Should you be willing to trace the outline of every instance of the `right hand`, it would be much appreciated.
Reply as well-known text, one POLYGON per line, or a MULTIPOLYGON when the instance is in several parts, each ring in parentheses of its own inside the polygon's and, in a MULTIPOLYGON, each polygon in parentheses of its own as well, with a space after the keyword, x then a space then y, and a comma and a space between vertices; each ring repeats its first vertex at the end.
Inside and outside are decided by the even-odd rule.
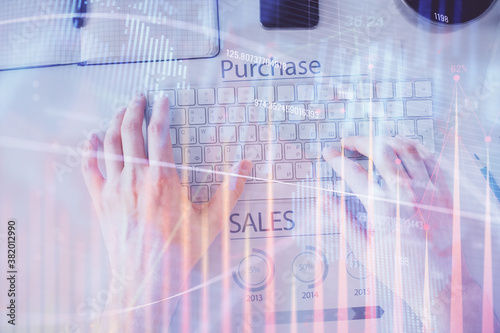
MULTIPOLYGON (((426 291, 426 272, 430 272, 430 281, 435 276, 441 277, 439 282, 447 285, 451 284, 452 263, 462 262, 461 248, 452 245, 460 235, 454 228, 454 202, 436 159, 425 147, 408 138, 398 136, 394 138, 376 137, 348 137, 342 141, 344 149, 356 151, 372 160, 383 180, 385 186, 379 186, 361 165, 346 157, 341 152, 334 149, 324 149, 323 157, 359 198, 366 211, 366 221, 357 221, 358 212, 347 210, 346 222, 341 229, 344 236, 358 258, 364 262, 371 274, 405 300, 428 328, 431 326, 429 305, 422 297, 426 291)), ((433 289, 429 292, 436 297, 438 291, 433 289)))

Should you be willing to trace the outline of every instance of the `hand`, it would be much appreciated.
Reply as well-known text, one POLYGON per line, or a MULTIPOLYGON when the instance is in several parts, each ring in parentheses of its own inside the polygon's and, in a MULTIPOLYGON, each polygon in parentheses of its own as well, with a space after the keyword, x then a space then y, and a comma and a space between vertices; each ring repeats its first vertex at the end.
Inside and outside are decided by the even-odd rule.
MULTIPOLYGON (((460 247, 459 212, 453 210, 456 206, 435 157, 424 147, 405 137, 386 138, 350 137, 343 140, 344 149, 359 152, 373 162, 384 182, 381 187, 362 166, 335 149, 324 149, 323 154, 325 159, 358 197, 367 213, 347 210, 341 231, 357 257, 363 261, 372 275, 392 290, 397 297, 405 301, 422 321, 424 329, 437 328, 439 332, 449 330, 449 325, 462 325, 462 323, 450 322, 450 311, 456 310, 458 295, 462 298, 462 288, 466 287, 476 292, 463 294, 465 304, 467 295, 469 304, 477 304, 477 285, 470 276, 460 247), (431 314, 440 317, 436 314, 437 308, 444 322, 432 323, 431 314), (431 310, 431 299, 436 299, 436 306, 431 310), (445 285, 444 289, 438 291, 438 285, 445 285)), ((393 316, 402 318, 401 303, 399 309, 396 302, 393 316)), ((466 323, 477 326, 477 319, 466 323)), ((396 331, 403 331, 400 326, 396 331)), ((331 214, 338 212, 332 209, 331 214)))
MULTIPOLYGON (((131 101, 127 108, 117 113, 111 122, 105 136, 103 147, 106 177, 100 171, 98 165, 98 153, 99 139, 93 134, 86 144, 87 153, 82 162, 82 171, 99 219, 102 232, 113 271, 125 270, 126 274, 133 277, 132 295, 119 295, 108 308, 132 307, 160 300, 181 291, 189 273, 222 229, 232 208, 236 203, 243 190, 246 178, 251 173, 251 163, 245 160, 235 165, 210 202, 203 204, 193 204, 183 192, 175 167, 169 129, 169 104, 166 97, 155 102, 148 132, 148 158, 146 154, 142 130, 144 110, 146 106, 145 96, 141 94, 131 101)), ((171 304, 166 311, 160 304, 149 308, 160 325, 160 319, 168 316, 164 312, 172 312, 175 305, 171 304)), ((139 322, 136 317, 134 324, 139 322)), ((161 324, 168 325, 168 321, 161 324)))
POLYGON ((343 156, 340 151, 325 149, 323 154, 326 160, 359 198, 367 212, 367 225, 368 231, 373 231, 390 233, 395 231, 396 224, 394 219, 399 211, 402 228, 412 228, 421 231, 412 235, 425 239, 426 235, 425 229, 433 228, 427 235, 431 240, 430 244, 437 251, 443 255, 450 254, 452 221, 453 215, 453 199, 436 159, 425 147, 406 137, 398 136, 394 138, 374 137, 371 142, 369 137, 350 137, 342 141, 344 149, 355 151, 369 158, 370 163, 373 162, 385 185, 380 186, 359 163, 343 156), (432 238, 438 238, 440 242, 433 242, 432 238), (372 146, 373 153, 370 157, 370 146, 372 146))

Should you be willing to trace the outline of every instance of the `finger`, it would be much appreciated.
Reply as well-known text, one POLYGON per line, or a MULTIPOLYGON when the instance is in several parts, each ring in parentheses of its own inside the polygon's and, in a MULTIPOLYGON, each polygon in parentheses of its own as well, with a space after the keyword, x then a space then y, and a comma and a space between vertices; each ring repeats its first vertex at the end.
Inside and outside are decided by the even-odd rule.
POLYGON ((173 167, 163 167, 162 162, 170 163, 174 165, 174 160, 171 140, 170 136, 169 117, 169 102, 167 97, 163 97, 155 102, 149 126, 148 127, 148 154, 151 166, 153 167, 157 166, 162 167, 168 173, 172 173, 176 171, 173 167))
POLYGON ((144 94, 139 94, 130 102, 125 113, 121 127, 122 145, 125 161, 124 160, 125 167, 132 160, 133 164, 141 163, 141 158, 144 162, 145 160, 144 140, 142 131, 145 107, 146 105, 146 100, 144 94))
POLYGON ((126 108, 124 108, 115 114, 109 125, 105 135, 104 142, 104 154, 107 178, 110 179, 119 176, 123 168, 123 153, 122 146, 121 127, 123 119, 125 112, 126 108))
POLYGON ((323 150, 323 157, 334 170, 337 176, 341 177, 362 202, 366 206, 368 202, 367 197, 369 186, 374 186, 374 192, 378 191, 379 186, 369 181, 368 175, 365 169, 359 164, 344 156, 337 150, 331 147, 325 147, 323 150))
POLYGON ((415 141, 405 137, 397 136, 394 140, 394 145, 397 156, 400 158, 401 162, 409 177, 412 179, 420 181, 427 183, 429 180, 429 176, 425 167, 424 162, 417 148, 417 144, 415 141))
POLYGON ((82 156, 82 161, 81 168, 87 188, 94 202, 99 202, 100 194, 105 181, 104 177, 100 171, 98 166, 97 153, 99 144, 99 140, 96 134, 92 133, 89 138, 85 143, 84 149, 84 153, 82 156))
POLYGON ((408 177, 405 171, 401 165, 401 160, 397 157, 394 146, 390 142, 390 138, 385 137, 373 138, 357 136, 355 137, 349 137, 342 140, 342 143, 346 149, 358 151, 359 153, 372 159, 378 171, 388 185, 394 186, 397 182, 398 170, 401 177, 408 177), (373 140, 373 153, 370 153, 370 140, 373 140))
POLYGON ((228 207, 227 212, 232 210, 242 193, 248 176, 250 175, 252 168, 252 163, 247 160, 242 160, 242 161, 234 165, 230 172, 232 176, 226 177, 224 181, 208 204, 210 214, 214 214, 217 221, 223 222, 224 216, 223 217, 224 207, 228 207))

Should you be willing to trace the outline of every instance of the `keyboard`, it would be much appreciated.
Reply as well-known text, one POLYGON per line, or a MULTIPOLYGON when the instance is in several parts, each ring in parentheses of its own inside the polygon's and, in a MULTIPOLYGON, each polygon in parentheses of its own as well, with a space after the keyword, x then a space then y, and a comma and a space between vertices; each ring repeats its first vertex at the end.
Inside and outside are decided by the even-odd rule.
MULTIPOLYGON (((372 134, 389 136, 402 135, 412 138, 427 147, 431 152, 435 152, 432 94, 432 80, 365 82, 344 82, 320 84, 289 82, 284 80, 274 85, 265 84, 252 86, 248 83, 232 87, 205 87, 185 89, 170 89, 149 91, 146 123, 150 120, 154 100, 160 95, 168 95, 170 103, 170 131, 175 163, 184 167, 176 169, 183 189, 192 202, 200 203, 208 202, 224 179, 225 173, 229 172, 232 165, 243 159, 250 159, 254 165, 241 200, 290 199, 298 196, 316 196, 322 191, 314 190, 340 191, 343 183, 321 156, 323 147, 330 146, 340 149, 340 139, 348 136, 361 135, 368 136, 371 121, 372 134), (289 112, 283 107, 276 110, 262 105, 262 101, 315 112, 308 115, 300 112, 289 112)), ((355 152, 345 151, 347 156, 356 160, 367 170, 369 161, 355 152)))

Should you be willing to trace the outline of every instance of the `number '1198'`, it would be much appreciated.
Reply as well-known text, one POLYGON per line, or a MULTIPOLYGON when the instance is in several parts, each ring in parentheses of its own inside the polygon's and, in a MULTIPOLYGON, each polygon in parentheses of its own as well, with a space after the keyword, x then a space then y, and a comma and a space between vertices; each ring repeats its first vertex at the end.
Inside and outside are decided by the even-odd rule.
POLYGON ((437 13, 434 13, 435 19, 435 20, 446 23, 449 23, 449 20, 448 16, 441 14, 437 13))

